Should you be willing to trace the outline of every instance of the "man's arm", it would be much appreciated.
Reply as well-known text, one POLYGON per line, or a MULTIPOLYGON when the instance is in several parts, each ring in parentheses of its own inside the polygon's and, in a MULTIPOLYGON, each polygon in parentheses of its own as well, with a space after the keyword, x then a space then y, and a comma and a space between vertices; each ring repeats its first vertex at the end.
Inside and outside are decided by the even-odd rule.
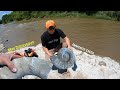
POLYGON ((64 40, 68 47, 69 49, 71 47, 70 42, 70 40, 63 31, 59 29, 58 31, 60 35, 64 40))
POLYGON ((50 56, 53 56, 46 47, 43 46, 43 48, 44 52, 50 56))
POLYGON ((71 47, 70 43, 70 39, 66 36, 64 39, 69 49, 71 47))
POLYGON ((66 47, 73 51, 73 49, 70 44, 70 39, 66 36, 64 39, 68 47, 66 47))

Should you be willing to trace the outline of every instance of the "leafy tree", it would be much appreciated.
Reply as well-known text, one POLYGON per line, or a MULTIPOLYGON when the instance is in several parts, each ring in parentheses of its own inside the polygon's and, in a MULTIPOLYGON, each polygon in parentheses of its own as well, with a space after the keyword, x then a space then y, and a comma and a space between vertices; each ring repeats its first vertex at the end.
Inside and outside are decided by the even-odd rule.
POLYGON ((85 11, 86 15, 91 16, 99 11, 85 11))
POLYGON ((2 24, 2 20, 0 20, 0 24, 2 24))
POLYGON ((6 23, 14 21, 20 21, 24 19, 28 20, 32 18, 37 18, 52 17, 54 16, 59 17, 57 16, 61 17, 63 17, 70 16, 68 17, 75 16, 80 16, 86 14, 87 16, 91 16, 95 15, 93 16, 100 15, 107 18, 107 17, 111 17, 109 18, 114 19, 120 21, 120 11, 14 11, 9 14, 3 15, 2 20, 1 19, 0 23, 6 23))

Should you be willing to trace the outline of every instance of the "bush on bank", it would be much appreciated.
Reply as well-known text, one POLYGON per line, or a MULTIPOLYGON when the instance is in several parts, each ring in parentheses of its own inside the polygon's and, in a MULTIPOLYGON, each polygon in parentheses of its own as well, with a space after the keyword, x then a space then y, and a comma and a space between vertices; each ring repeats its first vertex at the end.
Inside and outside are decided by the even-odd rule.
POLYGON ((15 21, 30 20, 28 19, 35 18, 39 18, 54 17, 89 17, 87 16, 92 17, 103 19, 106 19, 120 21, 120 11, 14 11, 9 14, 6 14, 2 16, 2 20, 0 20, 0 24, 4 24, 9 23, 15 21))

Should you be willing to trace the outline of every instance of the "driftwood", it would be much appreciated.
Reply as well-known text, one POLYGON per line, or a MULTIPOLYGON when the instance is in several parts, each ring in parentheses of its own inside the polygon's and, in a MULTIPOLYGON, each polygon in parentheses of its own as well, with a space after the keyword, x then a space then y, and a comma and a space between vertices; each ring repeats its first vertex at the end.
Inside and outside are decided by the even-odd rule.
POLYGON ((4 67, 0 69, 0 79, 22 79, 23 76, 28 75, 34 75, 40 77, 42 79, 47 79, 47 76, 50 71, 52 67, 52 64, 45 60, 39 58, 33 57, 25 57, 21 58, 15 59, 12 61, 13 63, 16 67, 17 68, 17 72, 15 73, 11 72, 8 67, 4 66, 4 67))

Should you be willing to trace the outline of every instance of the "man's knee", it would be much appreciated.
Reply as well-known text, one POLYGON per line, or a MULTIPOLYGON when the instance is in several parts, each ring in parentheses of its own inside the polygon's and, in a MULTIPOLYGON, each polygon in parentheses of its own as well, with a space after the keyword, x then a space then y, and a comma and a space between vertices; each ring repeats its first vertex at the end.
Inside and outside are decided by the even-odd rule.
POLYGON ((49 50, 50 53, 53 54, 55 53, 55 49, 53 49, 49 50))
MULTIPOLYGON (((49 55, 45 53, 45 59, 48 60, 50 59, 50 56, 49 55)), ((55 52, 54 49, 49 50, 50 53, 54 55, 55 52)))
POLYGON ((64 48, 68 47, 67 43, 65 42, 62 43, 62 48, 64 48))
POLYGON ((55 52, 57 52, 62 48, 66 48, 67 46, 68 45, 64 42, 62 43, 61 43, 55 48, 55 52))

